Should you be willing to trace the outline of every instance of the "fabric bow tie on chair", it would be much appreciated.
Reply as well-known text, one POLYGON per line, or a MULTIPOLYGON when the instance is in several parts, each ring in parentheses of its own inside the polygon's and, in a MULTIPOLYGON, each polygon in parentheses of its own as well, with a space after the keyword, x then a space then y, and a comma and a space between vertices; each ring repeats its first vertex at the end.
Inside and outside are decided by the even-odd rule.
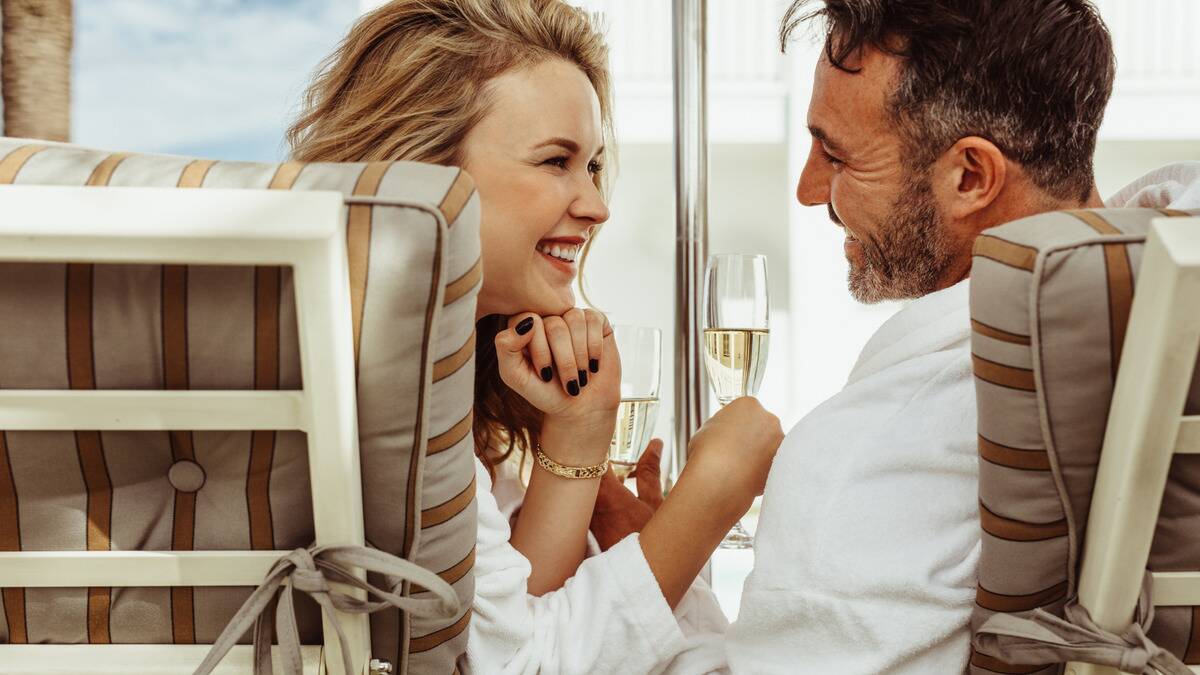
POLYGON ((1095 624, 1087 610, 1078 604, 1078 597, 1070 599, 1064 607, 1064 619, 1040 609, 1035 610, 1025 618, 1008 614, 996 614, 985 621, 974 638, 974 646, 980 652, 1013 665, 1035 665, 1078 661, 1116 668, 1122 672, 1140 675, 1191 675, 1192 671, 1173 654, 1163 649, 1150 640, 1146 634, 1153 621, 1153 606, 1150 600, 1151 576, 1147 573, 1140 593, 1134 622, 1119 635, 1106 631, 1095 624))
POLYGON ((294 550, 276 562, 264 581, 254 591, 226 626, 194 675, 208 675, 254 622, 254 675, 272 675, 272 633, 277 633, 281 654, 284 659, 283 670, 288 675, 302 675, 301 647, 294 607, 294 589, 311 596, 331 618, 337 631, 342 654, 344 673, 352 672, 350 645, 333 611, 367 614, 389 607, 395 607, 414 616, 448 619, 460 614, 460 603, 452 587, 435 574, 411 562, 375 549, 355 546, 330 546, 294 550), (393 590, 385 591, 353 575, 350 571, 354 567, 387 576, 393 590), (395 592, 405 580, 434 593, 436 597, 423 599, 400 596, 395 592), (367 595, 379 600, 363 600, 334 589, 329 582, 337 582, 366 591, 367 595))

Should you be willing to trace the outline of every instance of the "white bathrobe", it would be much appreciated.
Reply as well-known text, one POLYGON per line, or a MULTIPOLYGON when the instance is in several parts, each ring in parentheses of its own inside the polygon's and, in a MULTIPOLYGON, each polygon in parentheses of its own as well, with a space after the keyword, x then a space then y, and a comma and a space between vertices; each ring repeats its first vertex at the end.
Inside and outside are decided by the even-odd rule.
POLYGON ((476 589, 467 653, 460 665, 466 675, 504 674, 583 675, 659 673, 673 657, 688 646, 689 635, 720 635, 728 625, 713 595, 701 579, 694 583, 674 612, 670 609, 643 555, 637 535, 631 535, 601 554, 589 534, 591 554, 560 590, 538 597, 527 595, 530 562, 509 544, 511 519, 523 500, 525 490, 510 462, 497 467, 495 486, 483 465, 476 461, 479 526, 475 569, 476 589))
MULTIPOLYGON (((723 640, 715 635, 692 637, 690 650, 678 656, 670 671, 684 675, 714 671, 754 674, 803 673, 846 675, 883 673, 937 675, 964 672, 969 654, 968 622, 975 596, 975 570, 979 552, 975 395, 969 347, 968 281, 913 301, 881 327, 864 348, 845 388, 805 417, 785 438, 768 479, 756 541, 755 566, 744 587, 739 617, 723 640)), ((1200 208, 1200 161, 1162 167, 1127 187, 1107 202, 1109 207, 1200 208)))

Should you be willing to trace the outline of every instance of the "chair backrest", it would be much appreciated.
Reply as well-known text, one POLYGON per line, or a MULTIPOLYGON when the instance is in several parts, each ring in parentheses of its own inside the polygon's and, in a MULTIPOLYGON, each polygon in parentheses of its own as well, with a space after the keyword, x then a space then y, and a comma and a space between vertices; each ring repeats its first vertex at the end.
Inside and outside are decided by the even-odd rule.
MULTIPOLYGON (((971 277, 972 348, 977 387, 982 541, 976 609, 971 622, 975 632, 997 612, 1029 617, 1038 608, 1062 617, 1064 605, 1080 594, 1080 561, 1084 550, 1100 540, 1088 526, 1101 504, 1092 502, 1102 451, 1113 454, 1114 424, 1122 413, 1109 414, 1119 367, 1138 369, 1164 353, 1148 353, 1160 327, 1129 325, 1130 313, 1151 314, 1153 298, 1133 300, 1139 277, 1158 287, 1153 257, 1143 257, 1151 221, 1190 215, 1184 212, 1146 209, 1098 209, 1041 214, 986 231, 976 242, 971 277)), ((1166 488, 1161 511, 1150 512, 1145 551, 1135 571, 1132 597, 1121 600, 1126 625, 1132 616, 1143 569, 1169 573, 1200 568, 1200 457, 1180 455, 1170 463, 1170 476, 1158 478, 1158 489, 1166 488)), ((1187 662, 1200 663, 1200 622, 1194 620, 1199 602, 1188 600, 1157 608, 1149 638, 1187 662)), ((1178 345, 1170 355, 1181 384, 1176 410, 1164 409, 1178 428, 1181 413, 1200 413, 1200 374, 1192 370, 1198 347, 1193 341, 1181 358, 1178 345)), ((971 673, 1060 673, 1062 663, 1016 665, 975 650, 971 656, 971 673)), ((1110 540, 1137 549, 1123 531, 1110 540)))
MULTIPOLYGON (((392 610, 373 614, 370 622, 372 656, 411 672, 449 672, 464 647, 472 597, 475 530, 473 449, 470 432, 473 396, 474 302, 480 283, 478 205, 469 177, 458 169, 404 162, 360 164, 259 164, 102 152, 61 145, 0 139, 0 184, 332 191, 341 194, 336 217, 346 237, 352 355, 357 383, 357 421, 365 540, 369 546, 413 562, 453 585, 463 611, 451 619, 420 618, 392 610)), ((309 373, 302 373, 293 269, 275 264, 247 266, 245 252, 229 248, 230 265, 156 265, 0 262, 0 390, 305 390, 309 373)), ((1 431, 0 440, 0 551, 292 550, 315 543, 309 456, 305 433, 231 425, 226 429, 156 431, 1 431)), ((215 587, 43 588, 5 587, 1 597, 0 643, 211 644, 252 589, 215 587)), ((321 644, 318 614, 311 602, 298 612, 304 644, 321 644)), ((406 583, 398 592, 420 598, 429 592, 406 583)), ((227 213, 212 213, 214 229, 227 213)))

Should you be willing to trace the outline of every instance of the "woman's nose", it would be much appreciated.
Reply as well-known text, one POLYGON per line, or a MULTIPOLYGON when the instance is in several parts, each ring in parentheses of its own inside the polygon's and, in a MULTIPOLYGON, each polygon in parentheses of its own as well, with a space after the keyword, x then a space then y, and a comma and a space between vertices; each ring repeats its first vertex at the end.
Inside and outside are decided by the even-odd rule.
POLYGON ((589 221, 597 225, 606 222, 609 217, 609 209, 598 186, 589 179, 581 187, 580 193, 571 206, 570 215, 576 219, 589 221))

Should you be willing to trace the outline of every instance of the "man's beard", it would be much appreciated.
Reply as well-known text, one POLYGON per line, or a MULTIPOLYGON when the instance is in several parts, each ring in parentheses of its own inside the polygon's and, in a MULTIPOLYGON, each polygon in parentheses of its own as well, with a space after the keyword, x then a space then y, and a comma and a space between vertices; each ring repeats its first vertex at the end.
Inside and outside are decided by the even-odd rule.
POLYGON ((870 240, 860 239, 864 261, 851 260, 848 276, 849 292, 860 302, 872 304, 887 300, 899 300, 921 297, 937 290, 946 270, 952 261, 951 244, 933 196, 929 176, 923 172, 913 172, 906 178, 904 187, 883 224, 870 240))

